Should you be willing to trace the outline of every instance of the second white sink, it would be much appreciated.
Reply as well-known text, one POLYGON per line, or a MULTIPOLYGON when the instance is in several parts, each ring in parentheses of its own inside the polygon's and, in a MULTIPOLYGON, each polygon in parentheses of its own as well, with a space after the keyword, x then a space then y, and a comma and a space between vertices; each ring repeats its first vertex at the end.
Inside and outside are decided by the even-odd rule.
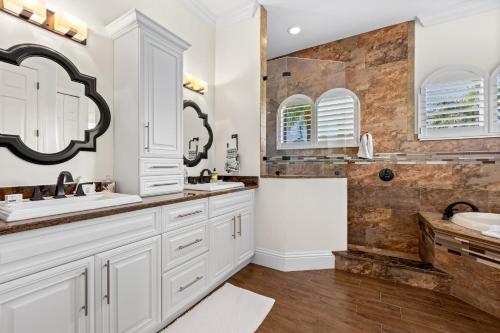
POLYGON ((241 188, 245 187, 244 183, 240 182, 226 182, 220 181, 216 183, 209 183, 191 184, 187 184, 183 187, 188 190, 210 191, 215 191, 231 189, 236 188, 241 188))
POLYGON ((27 200, 17 203, 6 203, 0 204, 0 220, 11 222, 26 219, 43 217, 48 216, 96 209, 110 207, 127 204, 142 202, 142 198, 136 195, 131 195, 107 192, 100 192, 95 194, 78 197, 71 197, 60 199, 55 199, 51 198, 41 201, 31 201, 27 200))

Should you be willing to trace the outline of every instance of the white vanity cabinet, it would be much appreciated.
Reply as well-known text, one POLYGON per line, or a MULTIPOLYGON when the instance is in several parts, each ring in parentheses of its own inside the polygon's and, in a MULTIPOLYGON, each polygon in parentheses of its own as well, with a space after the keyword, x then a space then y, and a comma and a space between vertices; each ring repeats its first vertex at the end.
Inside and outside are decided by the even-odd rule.
POLYGON ((161 242, 160 235, 148 239, 124 246, 95 256, 95 264, 96 333, 103 333, 141 332, 153 329, 160 323, 161 289, 160 274, 161 242))
POLYGON ((94 333, 94 294, 93 257, 73 262, 15 280, 0 285, 0 333, 53 333, 57 332, 72 333, 94 333))
POLYGON ((224 279, 242 264, 253 256, 255 252, 254 237, 254 208, 253 191, 246 191, 212 198, 210 202, 210 210, 211 216, 210 223, 210 233, 212 242, 210 267, 211 271, 211 279, 213 283, 217 283, 224 279), (217 216, 219 213, 224 215, 217 216))
POLYGON ((186 42, 135 9, 130 11, 107 26, 107 30, 114 40, 114 120, 115 160, 114 177, 120 192, 147 196, 178 192, 182 191, 184 182, 183 163, 182 121, 183 99, 182 85, 183 69, 183 53, 190 45, 186 42))
POLYGON ((249 263, 254 253, 254 190, 249 190, 147 209, 8 235, 0 236, 0 333, 156 333, 217 287, 225 280, 249 263))

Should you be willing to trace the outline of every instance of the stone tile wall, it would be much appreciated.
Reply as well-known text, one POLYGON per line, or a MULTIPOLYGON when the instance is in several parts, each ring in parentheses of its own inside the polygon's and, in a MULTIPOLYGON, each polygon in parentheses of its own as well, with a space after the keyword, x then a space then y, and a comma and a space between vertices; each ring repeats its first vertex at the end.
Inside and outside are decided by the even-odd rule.
POLYGON ((450 203, 461 200, 473 202, 484 211, 500 212, 500 138, 432 141, 418 141, 415 131, 414 70, 414 22, 407 22, 296 52, 288 56, 288 60, 282 58, 268 61, 265 152, 266 162, 261 174, 272 176, 279 175, 348 177, 349 189, 349 243, 409 253, 418 253, 418 211, 441 212, 450 203), (276 112, 283 99, 295 93, 304 93, 315 99, 327 89, 343 86, 355 92, 360 99, 361 132, 370 132, 374 138, 374 148, 378 158, 369 161, 360 161, 355 158, 357 148, 292 150, 276 150, 276 112), (397 176, 392 182, 386 183, 378 179, 378 172, 383 168, 392 168, 397 176), (283 67, 291 73, 290 77, 282 78, 283 67), (469 159, 474 154, 478 159, 469 159), (378 157, 385 154, 390 157, 378 157))

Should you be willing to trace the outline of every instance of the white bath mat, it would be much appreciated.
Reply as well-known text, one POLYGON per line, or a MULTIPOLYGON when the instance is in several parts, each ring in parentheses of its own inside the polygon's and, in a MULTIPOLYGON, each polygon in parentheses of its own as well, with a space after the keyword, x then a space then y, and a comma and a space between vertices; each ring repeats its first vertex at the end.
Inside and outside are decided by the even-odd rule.
POLYGON ((274 304, 275 300, 226 283, 226 284, 174 322, 160 333, 248 333, 255 332, 264 320, 274 304))

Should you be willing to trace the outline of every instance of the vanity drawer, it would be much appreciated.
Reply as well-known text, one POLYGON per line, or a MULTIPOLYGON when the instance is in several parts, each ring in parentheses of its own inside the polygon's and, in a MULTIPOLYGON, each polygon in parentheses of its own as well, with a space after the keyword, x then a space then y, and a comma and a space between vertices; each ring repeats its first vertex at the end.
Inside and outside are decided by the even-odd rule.
POLYGON ((162 320, 166 320, 181 310, 187 305, 206 291, 208 287, 208 253, 207 253, 167 273, 163 274, 162 279, 162 320))
POLYGON ((247 191, 239 192, 218 196, 212 197, 209 202, 209 206, 210 218, 230 213, 240 209, 248 207, 253 206, 253 202, 254 192, 252 189, 247 191))
POLYGON ((0 283, 4 282, 89 256, 161 234, 161 209, 157 208, 138 211, 56 226, 43 228, 0 237, 0 283))
POLYGON ((145 158, 140 158, 140 176, 154 176, 177 175, 183 175, 183 159, 167 159, 145 158))
POLYGON ((199 255, 209 250, 209 232, 207 222, 204 222, 179 230, 162 235, 162 265, 163 271, 167 271, 194 258, 199 255))
POLYGON ((207 220, 209 216, 208 199, 203 199, 201 200, 191 201, 172 205, 164 206, 163 209, 164 226, 163 231, 170 231, 193 224, 199 222, 207 220))
POLYGON ((141 196, 149 196, 181 192, 183 191, 184 183, 184 177, 176 175, 177 176, 164 176, 142 177, 140 180, 140 185, 141 193, 140 191, 141 196))

